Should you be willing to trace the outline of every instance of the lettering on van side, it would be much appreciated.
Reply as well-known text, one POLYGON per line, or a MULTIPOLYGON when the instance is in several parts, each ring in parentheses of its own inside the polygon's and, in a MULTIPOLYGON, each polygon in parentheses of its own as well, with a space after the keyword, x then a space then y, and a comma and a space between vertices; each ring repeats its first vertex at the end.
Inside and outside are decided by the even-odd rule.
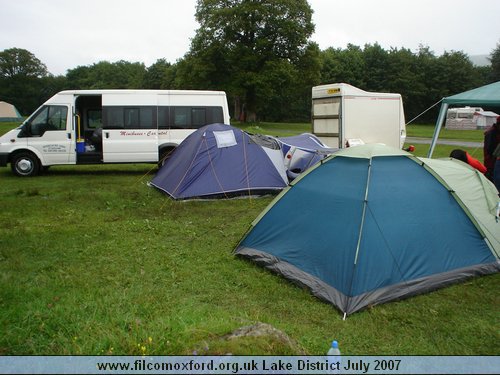
POLYGON ((46 153, 63 153, 67 152, 67 149, 65 145, 57 144, 51 144, 47 145, 44 145, 42 148, 43 152, 46 153))
POLYGON ((152 131, 120 131, 119 135, 128 137, 129 136, 148 136, 146 137, 161 135, 166 135, 169 133, 166 131, 161 131, 157 132, 156 130, 152 131))
POLYGON ((120 131, 120 136, 143 136, 150 132, 127 131, 120 131))

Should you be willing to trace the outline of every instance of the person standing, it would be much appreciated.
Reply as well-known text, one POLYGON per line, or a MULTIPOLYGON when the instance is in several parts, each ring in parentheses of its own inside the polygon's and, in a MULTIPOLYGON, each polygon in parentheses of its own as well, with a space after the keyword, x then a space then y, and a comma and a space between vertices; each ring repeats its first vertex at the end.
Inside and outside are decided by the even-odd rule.
POLYGON ((486 176, 493 182, 495 165, 497 157, 493 155, 497 146, 500 144, 500 116, 497 116, 496 123, 486 130, 484 134, 484 145, 483 149, 484 157, 484 164, 487 169, 486 176))
POLYGON ((493 181, 498 191, 500 197, 500 142, 495 149, 493 153, 493 155, 496 159, 494 167, 494 170, 493 181))

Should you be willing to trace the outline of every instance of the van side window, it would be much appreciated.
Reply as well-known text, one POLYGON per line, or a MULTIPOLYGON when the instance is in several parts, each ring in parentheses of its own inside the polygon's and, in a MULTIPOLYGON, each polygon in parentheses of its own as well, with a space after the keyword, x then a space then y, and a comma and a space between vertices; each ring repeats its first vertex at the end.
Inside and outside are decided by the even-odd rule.
POLYGON ((144 106, 146 107, 133 107, 111 106, 109 107, 104 107, 104 120, 103 127, 106 129, 155 129, 157 125, 156 107, 144 106))
POLYGON ((158 107, 158 128, 161 129, 166 129, 170 128, 170 107, 165 106, 162 106, 158 107))
POLYGON ((103 110, 104 114, 103 119, 103 128, 108 129, 123 129, 124 127, 123 111, 123 107, 104 107, 103 110))
POLYGON ((191 113, 192 115, 192 124, 194 128, 199 128, 207 124, 206 108, 193 108, 191 113))
POLYGON ((176 128, 191 128, 195 129, 213 123, 224 123, 222 107, 192 107, 176 106, 174 107, 170 107, 171 117, 171 128, 175 129, 176 128))
POLYGON ((222 107, 210 107, 209 116, 211 117, 208 119, 209 123, 224 123, 224 120, 222 107))
POLYGON ((41 136, 47 131, 51 131, 66 130, 67 116, 67 112, 68 110, 66 106, 44 106, 40 111, 30 122, 30 132, 32 136, 41 136))
POLYGON ((124 127, 128 129, 135 129, 140 127, 139 122, 139 108, 124 108, 124 114, 125 118, 124 127))
POLYGON ((155 129, 156 127, 156 108, 150 107, 142 107, 141 106, 139 115, 140 119, 140 127, 144 129, 155 129))
POLYGON ((157 107, 149 106, 139 106, 135 107, 129 106, 110 106, 108 107, 103 107, 103 127, 106 129, 155 129, 158 127, 160 129, 195 129, 211 123, 224 123, 222 107, 210 106, 190 107, 192 106, 161 106, 157 107))
POLYGON ((172 109, 173 115, 173 119, 172 128, 189 128, 190 126, 191 120, 190 111, 191 107, 173 107, 172 109))

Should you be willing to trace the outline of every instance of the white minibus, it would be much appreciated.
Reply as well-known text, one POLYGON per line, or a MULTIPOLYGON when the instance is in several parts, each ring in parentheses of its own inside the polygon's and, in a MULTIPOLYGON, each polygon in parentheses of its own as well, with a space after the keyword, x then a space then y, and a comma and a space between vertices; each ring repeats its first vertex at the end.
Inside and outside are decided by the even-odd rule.
POLYGON ((226 93, 219 91, 168 90, 74 90, 59 92, 48 100, 21 125, 0 137, 0 166, 6 166, 9 162, 14 173, 19 176, 33 176, 52 165, 78 164, 125 163, 159 163, 191 133, 205 125, 215 123, 230 124, 226 93))

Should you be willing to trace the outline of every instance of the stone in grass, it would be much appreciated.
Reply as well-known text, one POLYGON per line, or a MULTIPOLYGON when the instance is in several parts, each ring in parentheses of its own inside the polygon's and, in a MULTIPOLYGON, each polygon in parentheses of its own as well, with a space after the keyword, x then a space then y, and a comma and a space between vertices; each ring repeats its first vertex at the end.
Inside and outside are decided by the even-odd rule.
POLYGON ((259 322, 254 324, 238 328, 229 334, 219 337, 208 342, 204 341, 196 346, 197 349, 192 352, 193 355, 308 355, 303 348, 302 348, 284 332, 277 329, 269 324, 259 322))

